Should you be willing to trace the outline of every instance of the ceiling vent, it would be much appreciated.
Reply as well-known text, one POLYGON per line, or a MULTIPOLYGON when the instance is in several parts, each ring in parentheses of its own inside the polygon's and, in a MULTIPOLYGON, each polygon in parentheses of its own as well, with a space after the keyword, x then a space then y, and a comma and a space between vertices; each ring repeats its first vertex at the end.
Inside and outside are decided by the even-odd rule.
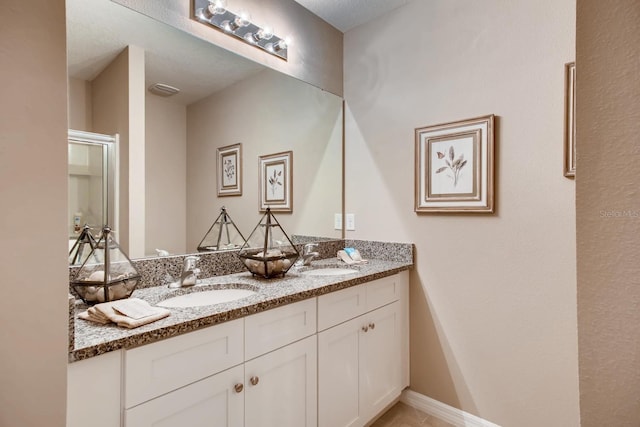
POLYGON ((159 83, 155 83, 148 88, 149 92, 156 95, 164 97, 168 97, 176 94, 180 92, 180 89, 165 84, 159 83))

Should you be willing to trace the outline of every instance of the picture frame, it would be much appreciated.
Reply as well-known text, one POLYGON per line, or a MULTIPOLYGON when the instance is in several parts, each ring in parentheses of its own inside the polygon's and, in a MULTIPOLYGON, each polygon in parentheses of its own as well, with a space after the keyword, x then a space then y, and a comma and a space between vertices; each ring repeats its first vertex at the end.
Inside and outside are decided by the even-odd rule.
POLYGON ((565 63, 565 109, 564 132, 564 176, 571 178, 575 178, 576 168, 576 146, 575 142, 576 124, 575 117, 576 95, 575 87, 576 71, 575 62, 565 63))
POLYGON ((242 143, 217 148, 217 193, 218 197, 233 196, 242 196, 242 143))
POLYGON ((442 124, 427 126, 415 129, 415 213, 447 213, 454 212, 477 213, 494 213, 494 146, 495 116, 491 114, 485 116, 442 124))
POLYGON ((268 155, 259 156, 259 208, 260 212, 265 212, 268 207, 274 212, 293 212, 293 151, 287 151, 268 155))

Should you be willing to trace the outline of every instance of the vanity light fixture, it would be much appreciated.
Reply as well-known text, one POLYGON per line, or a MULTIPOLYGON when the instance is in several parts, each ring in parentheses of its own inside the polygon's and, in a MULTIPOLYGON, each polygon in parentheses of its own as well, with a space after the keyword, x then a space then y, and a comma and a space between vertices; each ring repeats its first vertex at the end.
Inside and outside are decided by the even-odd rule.
POLYGON ((206 25, 211 26, 248 43, 282 59, 287 60, 288 54, 288 44, 285 39, 274 35, 273 30, 267 26, 261 27, 251 21, 250 15, 245 11, 236 13, 229 11, 226 7, 226 0, 193 0, 194 19, 206 25))

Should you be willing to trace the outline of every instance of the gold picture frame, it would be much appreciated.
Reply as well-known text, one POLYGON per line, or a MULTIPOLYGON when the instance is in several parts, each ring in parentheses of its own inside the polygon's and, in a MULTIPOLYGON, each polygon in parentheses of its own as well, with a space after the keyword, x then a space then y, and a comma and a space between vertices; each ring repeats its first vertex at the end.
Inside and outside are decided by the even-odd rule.
POLYGON ((238 196, 242 195, 242 145, 240 143, 217 148, 217 193, 218 197, 233 196, 238 196))
POLYGON ((423 127, 415 129, 415 212, 421 213, 463 212, 494 213, 494 143, 495 115, 488 115, 471 119, 423 127))
POLYGON ((576 127, 575 115, 576 97, 575 87, 576 77, 576 71, 575 62, 565 63, 565 109, 564 132, 564 176, 574 179, 576 172, 576 143, 575 139, 576 127))
POLYGON ((293 208, 293 151, 284 152, 261 156, 259 158, 259 212, 265 212, 267 208, 274 212, 292 212, 293 208))

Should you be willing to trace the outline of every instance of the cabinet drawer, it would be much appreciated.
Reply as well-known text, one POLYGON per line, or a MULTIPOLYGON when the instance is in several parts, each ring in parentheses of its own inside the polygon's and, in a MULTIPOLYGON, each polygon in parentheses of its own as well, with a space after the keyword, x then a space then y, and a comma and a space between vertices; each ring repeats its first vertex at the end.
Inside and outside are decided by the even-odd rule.
POLYGON ((370 311, 395 301, 399 300, 400 294, 399 279, 399 275, 397 274, 391 276, 375 280, 366 284, 366 311, 370 311))
POLYGON ((327 294, 318 297, 318 330, 321 331, 354 318, 367 312, 371 311, 400 299, 400 291, 399 280, 400 276, 396 274, 392 276, 387 277, 327 294))
POLYGON ((366 291, 365 284, 326 294, 318 297, 318 330, 321 331, 338 324, 363 314, 366 310, 365 299, 366 291))
POLYGON ((243 319, 238 319, 233 321, 210 327, 165 340, 126 351, 125 356, 125 407, 129 408, 168 392, 239 364, 243 362, 243 319))
POLYGON ((263 354, 298 340, 316 333, 316 298, 309 299, 249 316, 245 320, 245 360, 249 360, 263 354))

